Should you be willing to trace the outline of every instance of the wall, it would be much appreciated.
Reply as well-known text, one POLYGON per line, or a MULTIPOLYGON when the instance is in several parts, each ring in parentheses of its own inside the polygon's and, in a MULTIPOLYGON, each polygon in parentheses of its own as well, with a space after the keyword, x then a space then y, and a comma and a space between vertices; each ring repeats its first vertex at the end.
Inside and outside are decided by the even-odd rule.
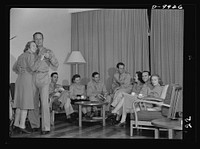
POLYGON ((17 75, 12 71, 12 67, 16 60, 18 56, 22 53, 26 43, 31 40, 32 40, 32 36, 35 32, 39 31, 44 34, 44 46, 52 50, 57 58, 59 62, 59 67, 57 71, 59 74, 58 84, 66 84, 66 82, 70 82, 71 75, 70 65, 64 63, 68 54, 70 53, 71 49, 71 15, 67 9, 63 9, 41 8, 12 8, 10 11, 10 39, 15 36, 10 42, 10 83, 16 81, 17 75))

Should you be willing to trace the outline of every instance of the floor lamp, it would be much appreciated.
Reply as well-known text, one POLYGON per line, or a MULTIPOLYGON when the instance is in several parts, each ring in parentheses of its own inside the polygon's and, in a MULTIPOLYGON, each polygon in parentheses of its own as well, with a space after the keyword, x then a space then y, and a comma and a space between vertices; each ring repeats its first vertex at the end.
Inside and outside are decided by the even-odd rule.
POLYGON ((82 55, 80 51, 72 51, 70 54, 70 55, 67 61, 68 64, 75 64, 76 66, 76 74, 80 73, 78 71, 78 64, 85 63, 86 63, 86 62, 82 55))

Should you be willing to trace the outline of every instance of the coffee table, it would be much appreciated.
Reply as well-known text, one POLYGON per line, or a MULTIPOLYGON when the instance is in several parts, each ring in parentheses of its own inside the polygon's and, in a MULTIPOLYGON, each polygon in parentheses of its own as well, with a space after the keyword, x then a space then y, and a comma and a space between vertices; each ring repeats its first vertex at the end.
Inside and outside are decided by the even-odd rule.
POLYGON ((89 122, 94 122, 101 121, 103 122, 103 126, 105 126, 105 108, 106 104, 108 104, 107 102, 93 101, 81 101, 79 102, 75 102, 75 104, 76 104, 80 107, 78 108, 79 112, 79 127, 82 127, 82 121, 89 122), (102 117, 97 117, 94 119, 86 119, 82 118, 82 107, 84 106, 88 106, 92 107, 93 106, 97 106, 102 108, 102 117))

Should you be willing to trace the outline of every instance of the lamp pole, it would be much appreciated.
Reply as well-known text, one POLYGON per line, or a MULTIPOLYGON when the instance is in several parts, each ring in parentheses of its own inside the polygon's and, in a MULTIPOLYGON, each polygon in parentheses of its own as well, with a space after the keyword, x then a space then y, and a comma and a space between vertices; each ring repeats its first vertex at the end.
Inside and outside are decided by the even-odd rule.
POLYGON ((78 74, 78 63, 75 64, 76 68, 76 72, 75 70, 76 74, 78 74))

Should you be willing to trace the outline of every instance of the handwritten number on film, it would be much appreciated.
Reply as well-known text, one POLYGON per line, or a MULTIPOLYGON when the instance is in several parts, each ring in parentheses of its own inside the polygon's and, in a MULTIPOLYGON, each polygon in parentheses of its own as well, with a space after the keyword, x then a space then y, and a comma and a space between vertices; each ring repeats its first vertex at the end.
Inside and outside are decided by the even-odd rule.
POLYGON ((166 5, 154 5, 153 4, 152 9, 183 9, 182 5, 177 5, 179 6, 175 5, 170 5, 164 4, 166 5))
POLYGON ((186 123, 185 126, 185 128, 192 128, 191 121, 191 116, 189 116, 189 117, 184 119, 186 123))

